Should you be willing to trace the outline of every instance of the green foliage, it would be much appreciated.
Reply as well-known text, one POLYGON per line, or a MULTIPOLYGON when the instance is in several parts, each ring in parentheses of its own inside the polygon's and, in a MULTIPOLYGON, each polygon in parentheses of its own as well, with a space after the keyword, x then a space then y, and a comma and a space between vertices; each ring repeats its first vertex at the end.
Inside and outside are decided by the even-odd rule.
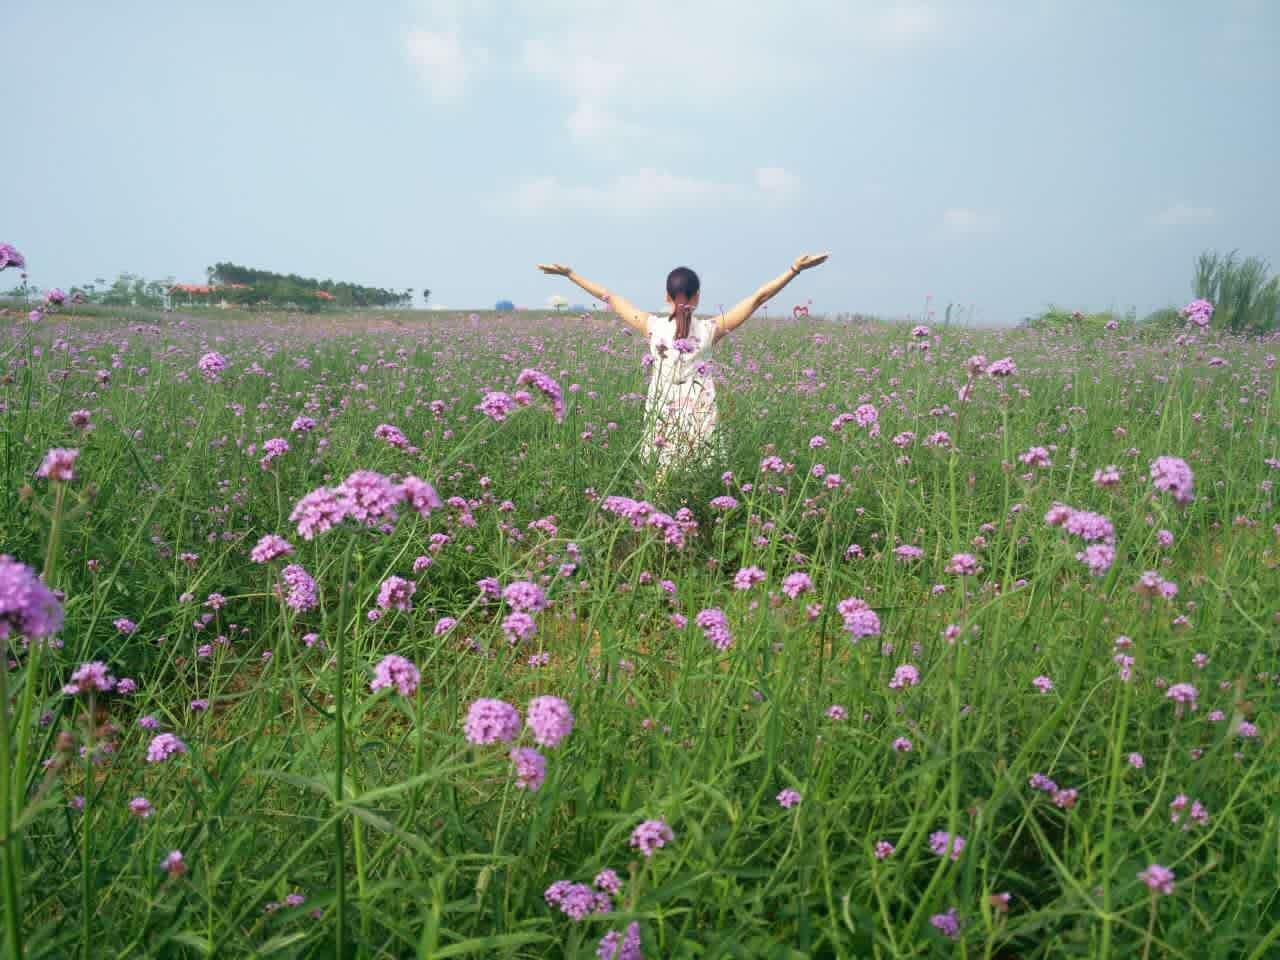
MULTIPOLYGON (((344 281, 320 280, 292 274, 286 275, 221 261, 206 270, 211 283, 220 287, 219 295, 230 303, 247 304, 267 303, 312 311, 326 305, 343 308, 407 306, 411 298, 403 291, 365 286, 344 281)), ((424 301, 430 295, 430 290, 423 290, 424 301)))
POLYGON ((1256 256, 1238 260, 1236 250, 1225 256, 1212 252, 1202 253, 1196 263, 1192 286, 1195 297, 1205 299, 1214 304, 1213 326, 1237 333, 1243 332, 1262 333, 1280 329, 1280 276, 1269 276, 1269 264, 1256 256))
POLYGON ((1280 591, 1273 488, 1278 382, 1264 346, 1220 335, 1221 368, 1122 326, 1102 354, 1072 328, 942 332, 927 352, 905 349, 907 329, 847 321, 752 323, 715 354, 731 484, 716 469, 658 486, 636 460, 643 383, 638 336, 540 311, 488 322, 389 323, 367 312, 320 324, 232 311, 167 325, 141 309, 94 307, 74 324, 23 324, 1 334, 0 550, 36 567, 65 598, 64 647, 7 646, 13 762, 0 861, 20 909, 0 908, 34 960, 68 957, 591 957, 604 930, 639 922, 647 957, 873 958, 1272 957, 1277 943, 1280 815, 1274 615, 1280 591), (386 532, 350 524, 304 541, 287 518, 299 496, 360 469, 422 476, 471 507, 403 514, 386 532), (506 746, 468 747, 460 723, 477 696, 524 705, 541 693, 570 700, 578 726, 547 758, 547 781, 536 793, 514 787, 506 746), (540 400, 496 424, 474 413, 482 390, 508 389, 522 366, 565 373, 569 413, 557 423, 540 400), (546 577, 551 607, 536 614, 538 635, 517 648, 503 638, 504 604, 477 602, 476 580, 546 577), (1081 539, 1043 522, 1057 500, 1107 515, 1115 525, 1113 571, 1094 578, 1077 559, 1081 539), (588 882, 605 866, 623 876, 614 914, 572 922, 547 906, 542 892, 556 879, 588 882), (699 523, 682 551, 600 508, 608 494, 644 497, 670 513, 688 505, 699 523), (1147 464, 1162 453, 1188 459, 1199 496, 1181 508, 1151 485, 1147 464), (63 696, 62 685, 88 659, 139 682, 129 695, 63 696), (374 663, 394 651, 422 669, 420 697, 370 691, 374 663), (301 563, 319 582, 319 608, 297 614, 276 596, 283 563, 301 563), (669 618, 722 607, 736 642, 723 652, 669 618), (878 611, 884 635, 850 642, 836 605, 856 595, 878 611), (627 844, 637 822, 661 815, 673 826, 673 841, 647 860, 627 844), (382 580, 393 572, 417 583, 412 607, 370 619, 382 580), (61 486, 33 476, 47 447, 77 447, 76 478, 61 486), (1008 379, 976 378, 969 401, 956 400, 970 355, 1015 359, 1008 379), (147 763, 146 714, 189 746, 166 763, 147 763), (829 424, 864 395, 879 406, 879 431, 829 424), (249 562, 250 548, 267 532, 287 536, 294 553, 266 565, 249 562), (1137 877, 1153 861, 1177 872, 1174 893, 1155 899, 1137 877), (1208 824, 1170 823, 1170 802, 1181 792, 1208 807, 1208 824), (942 829, 967 838, 958 861, 935 857, 927 838, 942 829), (1172 600, 1134 590, 1144 569, 1180 584, 1172 600), (1080 793, 1067 804, 1027 786, 1036 772, 1080 793), (380 423, 396 423, 416 444, 406 451, 375 438, 380 423), (943 939, 928 920, 955 906, 960 942, 943 939), (1178 710, 1167 686, 1196 683, 1200 709, 1178 710), (751 591, 732 590, 733 572, 752 565, 769 578, 751 591), (789 600, 779 585, 802 568, 817 589, 789 600), (950 556, 974 552, 982 575, 948 574, 950 556), (895 667, 909 661, 920 668, 919 685, 891 689, 895 667), (209 348, 230 362, 216 381, 196 371, 209 348), (1089 482, 1094 469, 1116 463, 1123 480, 1110 488, 1089 482), (262 441, 287 436, 290 450, 263 467, 262 441), (170 849, 182 850, 188 870, 171 877, 159 865, 170 849), (1018 453, 1051 446, 1052 465, 1022 466, 1018 453), (774 798, 785 787, 801 791, 801 805, 785 811, 774 798), (761 474, 765 449, 795 467, 761 474), (311 433, 289 429, 304 412, 320 422, 311 433), (145 820, 129 812, 137 795, 155 807, 145 820), (728 491, 740 505, 712 510, 709 499, 728 491), (72 426, 77 409, 91 409, 91 429, 72 426), (1112 658, 1135 657, 1128 684, 1112 658), (896 544, 918 545, 919 559, 899 559, 896 544), (897 846, 884 861, 872 855, 878 839, 897 846))
POLYGON ((1105 329, 1109 323, 1117 324, 1131 321, 1132 317, 1122 316, 1110 311, 1087 313, 1080 311, 1071 311, 1051 305, 1047 310, 1027 322, 1027 326, 1039 329, 1067 329, 1084 331, 1105 329))

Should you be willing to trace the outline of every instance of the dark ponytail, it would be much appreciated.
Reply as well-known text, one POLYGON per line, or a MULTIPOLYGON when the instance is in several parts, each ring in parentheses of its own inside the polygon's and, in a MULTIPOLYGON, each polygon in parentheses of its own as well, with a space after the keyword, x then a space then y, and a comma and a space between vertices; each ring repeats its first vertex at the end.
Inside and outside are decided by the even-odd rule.
POLYGON ((667 293, 673 303, 672 319, 676 326, 675 339, 683 339, 689 336, 694 305, 690 302, 700 291, 700 281, 697 275, 692 269, 685 267, 677 267, 668 274, 666 286, 667 293))

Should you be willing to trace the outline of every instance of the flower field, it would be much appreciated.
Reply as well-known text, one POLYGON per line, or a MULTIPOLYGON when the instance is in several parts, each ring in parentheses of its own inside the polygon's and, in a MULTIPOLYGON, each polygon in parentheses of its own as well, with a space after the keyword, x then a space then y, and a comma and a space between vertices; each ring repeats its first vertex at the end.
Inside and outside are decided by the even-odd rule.
POLYGON ((645 381, 641 338, 599 318, 553 315, 258 315, 11 316, 0 331, 0 630, 8 655, 0 692, 3 956, 592 957, 1272 957, 1280 955, 1280 412, 1280 341, 1228 337, 1196 306, 1184 328, 946 330, 822 320, 753 321, 714 352, 727 461, 655 483, 639 461, 645 381))

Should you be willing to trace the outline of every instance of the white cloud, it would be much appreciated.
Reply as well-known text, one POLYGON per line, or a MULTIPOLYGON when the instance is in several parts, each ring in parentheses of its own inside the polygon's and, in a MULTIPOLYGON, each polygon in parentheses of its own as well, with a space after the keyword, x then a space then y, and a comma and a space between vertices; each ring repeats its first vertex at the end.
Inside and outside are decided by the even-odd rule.
POLYGON ((710 109, 741 104, 744 98, 781 98, 823 86, 825 58, 872 52, 899 51, 936 32, 941 21, 934 8, 923 3, 885 2, 833 3, 828 0, 746 3, 736 0, 650 0, 642 5, 624 5, 606 0, 523 0, 512 7, 526 22, 522 67, 534 77, 554 84, 571 103, 566 122, 569 133, 579 142, 603 142, 621 135, 635 140, 649 136, 645 129, 659 129, 663 139, 679 133, 686 116, 710 109))
POLYGON ((761 167, 756 170, 756 184, 763 191, 776 194, 786 194, 795 189, 798 184, 798 179, 782 167, 761 167))
POLYGON ((479 48, 464 51, 456 29, 434 31, 421 28, 413 28, 406 31, 404 37, 406 55, 417 70, 431 97, 438 102, 456 101, 463 95, 468 75, 487 60, 487 52, 479 48))
POLYGON ((938 14, 932 7, 924 5, 897 4, 881 13, 876 22, 876 26, 883 37, 901 43, 933 33, 939 26, 940 19, 938 14))
POLYGON ((959 233, 985 233, 994 231, 999 227, 1000 221, 998 215, 969 208, 957 208, 948 208, 943 214, 943 224, 947 229, 959 233))
POLYGON ((586 212, 611 215, 634 216, 677 210, 703 209, 731 202, 743 192, 738 185, 680 176, 651 168, 644 168, 635 173, 620 175, 603 186, 565 184, 553 176, 527 181, 517 188, 514 199, 515 210, 526 215, 539 215, 551 212, 586 212))
POLYGON ((1161 226, 1198 225, 1210 224, 1217 221, 1218 215, 1216 209, 1208 207, 1197 207, 1182 203, 1175 203, 1154 215, 1151 219, 1154 224, 1161 226))

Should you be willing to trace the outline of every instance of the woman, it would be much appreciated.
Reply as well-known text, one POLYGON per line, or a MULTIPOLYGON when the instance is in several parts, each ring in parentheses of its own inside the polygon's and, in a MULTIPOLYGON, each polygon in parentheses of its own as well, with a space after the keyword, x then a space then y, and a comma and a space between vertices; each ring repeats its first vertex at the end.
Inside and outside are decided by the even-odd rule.
POLYGON ((707 462, 719 449, 715 389, 708 360, 712 345, 743 323, 802 271, 823 263, 829 254, 799 256, 788 270, 718 317, 710 318, 694 315, 700 299, 700 281, 694 270, 679 266, 668 275, 666 287, 667 316, 645 313, 625 299, 577 275, 568 267, 558 264, 538 264, 544 274, 566 277, 598 300, 608 304, 626 323, 648 338, 649 352, 646 362, 652 369, 646 401, 642 455, 647 463, 656 462, 658 479, 674 466, 707 462))

